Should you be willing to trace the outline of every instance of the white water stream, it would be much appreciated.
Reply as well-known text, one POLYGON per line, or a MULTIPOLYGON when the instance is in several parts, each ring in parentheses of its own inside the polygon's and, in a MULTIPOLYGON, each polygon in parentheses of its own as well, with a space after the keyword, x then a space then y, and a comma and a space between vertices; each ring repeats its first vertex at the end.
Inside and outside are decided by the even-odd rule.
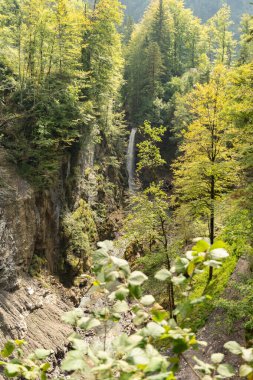
POLYGON ((137 129, 135 128, 133 128, 130 135, 128 147, 127 156, 127 164, 128 178, 129 190, 130 192, 134 192, 135 188, 135 140, 137 129))

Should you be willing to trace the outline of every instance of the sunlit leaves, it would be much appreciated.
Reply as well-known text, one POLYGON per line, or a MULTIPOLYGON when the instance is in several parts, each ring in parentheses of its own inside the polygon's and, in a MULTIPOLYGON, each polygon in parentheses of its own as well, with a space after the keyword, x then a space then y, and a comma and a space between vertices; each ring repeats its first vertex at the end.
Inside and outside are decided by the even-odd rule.
POLYGON ((15 349, 15 345, 14 342, 10 341, 7 341, 5 345, 3 349, 2 349, 0 353, 3 358, 7 358, 8 357, 12 354, 15 349))
POLYGON ((158 272, 155 274, 155 278, 158 280, 162 281, 166 281, 166 280, 171 278, 172 276, 171 272, 164 268, 165 269, 162 269, 158 272))
POLYGON ((146 295, 144 296, 140 299, 140 302, 145 306, 151 306, 153 303, 154 305, 155 299, 152 295, 146 295))
POLYGON ((225 377, 226 378, 230 378, 234 376, 235 375, 235 371, 233 367, 231 365, 227 364, 220 364, 217 369, 217 371, 220 375, 225 377))
POLYGON ((224 346, 224 348, 225 348, 231 352, 232 353, 236 355, 240 355, 242 352, 242 348, 237 342, 233 341, 231 341, 227 342, 224 346))
POLYGON ((146 275, 139 271, 135 271, 131 273, 128 280, 130 285, 134 286, 138 286, 143 284, 148 279, 146 275))
POLYGON ((220 353, 216 353, 211 355, 211 360, 214 364, 218 364, 222 362, 224 358, 224 354, 220 353))
POLYGON ((73 326, 75 326, 79 320, 83 315, 83 311, 79 308, 77 308, 73 310, 65 313, 62 318, 62 319, 64 322, 73 326))

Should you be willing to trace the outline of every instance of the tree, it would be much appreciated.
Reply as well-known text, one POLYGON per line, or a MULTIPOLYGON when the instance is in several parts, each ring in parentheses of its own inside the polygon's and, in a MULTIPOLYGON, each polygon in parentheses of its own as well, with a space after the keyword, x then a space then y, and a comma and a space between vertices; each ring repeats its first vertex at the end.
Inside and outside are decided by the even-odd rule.
MULTIPOLYGON (((209 83, 204 85, 197 85, 195 90, 191 94, 189 99, 190 111, 194 116, 194 120, 188 127, 184 135, 184 139, 180 149, 180 156, 173 165, 174 171, 174 198, 178 204, 190 204, 194 216, 198 215, 207 218, 211 244, 214 244, 215 234, 215 216, 216 202, 220 199, 228 192, 235 187, 238 182, 238 164, 236 160, 236 139, 234 135, 234 130, 223 111, 226 103, 225 85, 226 70, 221 66, 217 66, 213 72, 209 83)), ((212 277, 212 268, 210 268, 209 281, 212 277)))
POLYGON ((156 176, 156 170, 167 162, 162 158, 158 144, 158 143, 162 141, 162 137, 167 129, 163 126, 159 127, 153 127, 150 123, 146 121, 140 129, 141 132, 144 137, 144 140, 138 144, 137 143, 138 153, 137 172, 144 170, 149 170, 155 180, 156 176))
POLYGON ((209 49, 209 56, 210 60, 216 64, 220 64, 219 63, 230 66, 231 65, 235 49, 236 43, 233 37, 233 33, 230 28, 233 23, 231 20, 231 11, 229 6, 225 5, 219 9, 217 13, 207 22, 207 29, 209 49))
MULTIPOLYGON (((135 247, 138 254, 145 255, 149 253, 155 254, 161 251, 165 257, 165 261, 167 270, 170 270, 172 265, 172 258, 170 250, 171 240, 170 242, 171 221, 169 215, 169 209, 168 196, 162 188, 162 183, 156 184, 152 183, 147 189, 132 196, 130 200, 129 211, 123 223, 122 236, 122 240, 123 246, 127 241, 127 247, 135 247)), ((175 306, 175 300, 173 283, 169 282, 167 287, 168 301, 168 310, 172 319, 175 306)))
POLYGON ((63 222, 63 230, 64 236, 67 241, 66 260, 73 269, 76 275, 85 272, 89 269, 91 253, 94 247, 95 242, 97 239, 97 231, 93 213, 89 206, 85 201, 81 199, 78 206, 72 213, 70 212, 66 213, 63 222))
POLYGON ((246 14, 242 16, 240 27, 240 45, 239 60, 239 64, 244 64, 249 63, 252 61, 253 57, 253 42, 251 38, 251 33, 253 25, 252 16, 246 14))
POLYGON ((242 183, 241 187, 243 190, 241 197, 241 202, 250 210, 251 218, 253 214, 252 184, 253 182, 253 154, 252 150, 253 144, 253 132, 252 123, 253 125, 252 100, 253 70, 252 63, 233 69, 229 77, 230 85, 229 90, 226 95, 227 101, 225 111, 228 116, 228 120, 234 125, 237 137, 240 142, 240 149, 238 153, 240 168, 242 176, 242 183))
POLYGON ((126 93, 127 115, 131 123, 135 126, 143 123, 145 119, 150 120, 155 123, 161 122, 157 119, 156 111, 156 104, 163 101, 168 102, 171 96, 167 89, 168 83, 173 76, 179 76, 191 68, 197 67, 204 52, 204 31, 200 24, 200 20, 194 17, 191 10, 185 8, 182 0, 157 0, 152 2, 143 19, 134 29, 127 51, 127 63, 125 74, 127 80, 126 89, 126 93))

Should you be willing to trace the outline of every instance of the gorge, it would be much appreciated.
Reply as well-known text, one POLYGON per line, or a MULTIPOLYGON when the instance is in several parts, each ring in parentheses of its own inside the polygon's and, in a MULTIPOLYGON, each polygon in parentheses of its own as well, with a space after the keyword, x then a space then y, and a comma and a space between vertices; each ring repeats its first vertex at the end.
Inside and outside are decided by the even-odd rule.
POLYGON ((252 201, 252 143, 253 25, 250 3, 207 4, 201 1, 161 0, 132 2, 113 0, 84 1, 78 0, 1 0, 0 5, 0 348, 0 378, 37 379, 74 377, 89 380, 176 380, 213 380, 224 378, 253 380, 252 264, 253 216, 252 201), (193 352, 198 346, 197 361, 192 360, 193 352), (125 17, 126 12, 133 16, 136 23, 125 17), (208 342, 205 349, 198 340, 208 342), (232 19, 240 29, 234 30, 232 19))

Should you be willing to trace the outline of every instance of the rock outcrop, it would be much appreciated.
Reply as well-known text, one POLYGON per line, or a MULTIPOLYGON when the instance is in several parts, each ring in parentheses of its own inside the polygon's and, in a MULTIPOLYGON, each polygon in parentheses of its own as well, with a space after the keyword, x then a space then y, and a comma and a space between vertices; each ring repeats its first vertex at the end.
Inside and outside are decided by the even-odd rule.
POLYGON ((16 172, 14 168, 7 160, 4 151, 0 149, 0 253, 0 288, 8 290, 14 289, 18 284, 18 280, 19 274, 23 271, 27 271, 34 252, 37 227, 37 214, 35 200, 35 195, 33 190, 16 172))
POLYGON ((19 289, 9 292, 4 290, 0 291, 0 341, 3 342, 9 339, 24 339, 27 343, 27 350, 31 351, 40 347, 51 349, 57 354, 63 350, 67 343, 67 337, 72 330, 60 320, 65 311, 70 310, 73 306, 64 295, 57 291, 47 283, 25 277, 20 279, 19 289))
POLYGON ((49 191, 40 197, 36 194, 34 190, 17 172, 15 166, 8 161, 5 151, 0 148, 0 337, 1 347, 7 339, 24 339, 28 343, 27 348, 30 352, 37 347, 49 348, 54 350, 56 357, 64 350, 70 330, 61 320, 64 311, 74 308, 66 291, 55 279, 49 281, 57 263, 59 232, 58 234, 60 213, 57 195, 49 191), (36 280, 28 276, 29 268, 35 253, 39 254, 47 260, 47 280, 36 280))

